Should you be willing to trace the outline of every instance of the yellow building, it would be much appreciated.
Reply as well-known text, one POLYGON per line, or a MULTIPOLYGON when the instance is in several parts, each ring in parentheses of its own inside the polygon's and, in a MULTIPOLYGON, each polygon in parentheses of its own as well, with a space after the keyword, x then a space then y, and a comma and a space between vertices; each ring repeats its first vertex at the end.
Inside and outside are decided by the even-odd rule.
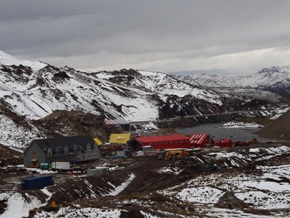
POLYGON ((111 134, 109 142, 112 145, 126 145, 129 140, 130 140, 131 134, 129 133, 123 133, 121 134, 111 134))

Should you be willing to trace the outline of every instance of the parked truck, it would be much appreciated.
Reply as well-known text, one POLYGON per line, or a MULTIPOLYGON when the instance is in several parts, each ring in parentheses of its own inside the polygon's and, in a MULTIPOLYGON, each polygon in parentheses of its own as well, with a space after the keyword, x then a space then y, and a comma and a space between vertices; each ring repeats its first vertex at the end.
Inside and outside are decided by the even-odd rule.
POLYGON ((40 188, 41 188, 55 184, 52 176, 38 176, 40 177, 36 177, 30 178, 22 179, 22 188, 25 190, 40 188))
POLYGON ((51 169, 56 170, 70 170, 70 162, 52 162, 51 165, 51 169))

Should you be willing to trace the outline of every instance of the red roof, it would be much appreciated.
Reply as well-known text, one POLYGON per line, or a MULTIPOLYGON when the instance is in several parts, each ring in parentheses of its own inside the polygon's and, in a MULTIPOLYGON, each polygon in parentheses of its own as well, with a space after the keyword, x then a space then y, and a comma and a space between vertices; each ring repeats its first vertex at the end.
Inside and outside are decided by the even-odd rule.
POLYGON ((200 145, 198 144, 203 144, 203 143, 208 136, 209 138, 209 135, 207 134, 192 134, 191 136, 190 134, 189 140, 191 144, 195 144, 200 145))
POLYGON ((233 144, 231 139, 222 139, 220 140, 216 140, 215 144, 218 146, 232 147, 232 143, 233 144))
POLYGON ((134 138, 137 140, 144 143, 155 142, 169 141, 178 140, 188 140, 188 137, 185 136, 181 134, 176 134, 172 135, 158 136, 141 137, 134 138))

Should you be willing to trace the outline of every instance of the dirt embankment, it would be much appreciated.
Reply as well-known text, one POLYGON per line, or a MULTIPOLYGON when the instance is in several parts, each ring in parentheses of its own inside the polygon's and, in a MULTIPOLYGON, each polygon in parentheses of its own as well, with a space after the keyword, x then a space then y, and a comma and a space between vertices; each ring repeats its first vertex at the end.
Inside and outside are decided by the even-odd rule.
POLYGON ((278 118, 266 125, 258 131, 257 130, 256 134, 265 138, 281 140, 290 140, 290 110, 288 111, 278 118))
POLYGON ((22 157, 22 153, 18 151, 11 149, 8 147, 1 144, 0 145, 0 159, 11 159, 18 158, 22 157))
POLYGON ((47 135, 56 136, 62 135, 67 136, 72 136, 85 135, 89 134, 93 137, 98 137, 101 141, 105 141, 111 133, 115 133, 119 132, 116 126, 109 126, 104 123, 104 116, 101 115, 99 116, 93 114, 87 113, 80 111, 65 111, 59 110, 55 111, 48 116, 36 121, 33 121, 33 124, 46 133, 47 135))

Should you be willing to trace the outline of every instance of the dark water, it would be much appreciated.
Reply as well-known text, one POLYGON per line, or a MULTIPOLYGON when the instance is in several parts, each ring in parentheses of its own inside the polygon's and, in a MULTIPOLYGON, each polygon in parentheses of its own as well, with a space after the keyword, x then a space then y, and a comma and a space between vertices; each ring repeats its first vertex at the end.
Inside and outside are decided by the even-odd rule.
POLYGON ((271 141, 271 140, 263 138, 260 137, 255 134, 255 131, 259 130, 259 128, 222 128, 221 125, 223 124, 206 124, 202 125, 196 126, 195 127, 179 129, 175 129, 177 132, 182 134, 189 135, 195 133, 203 133, 210 134, 214 140, 223 139, 232 139, 232 141, 252 141, 250 140, 256 139, 260 142, 267 142, 271 141))

